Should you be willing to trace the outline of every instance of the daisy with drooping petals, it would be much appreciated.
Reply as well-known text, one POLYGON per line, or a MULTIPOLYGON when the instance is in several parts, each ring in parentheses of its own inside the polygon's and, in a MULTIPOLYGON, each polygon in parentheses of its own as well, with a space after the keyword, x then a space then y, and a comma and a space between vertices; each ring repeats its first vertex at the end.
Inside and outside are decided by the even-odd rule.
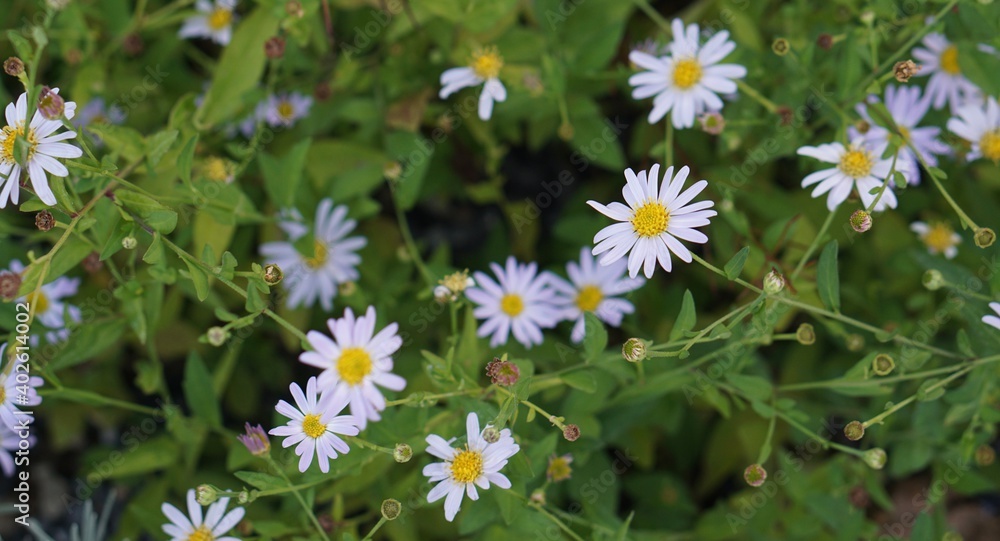
POLYGON ((914 76, 930 76, 926 91, 935 109, 940 109, 949 104, 953 113, 962 105, 981 94, 977 86, 962 74, 959 63, 959 52, 957 47, 949 42, 942 34, 932 32, 923 37, 922 44, 927 48, 914 48, 913 55, 920 63, 920 69, 914 76))
POLYGON ((628 269, 630 278, 635 278, 642 267, 646 278, 651 278, 657 263, 667 272, 672 271, 671 252, 687 264, 693 260, 690 252, 678 239, 701 244, 707 242, 708 237, 695 229, 709 224, 709 218, 717 215, 717 211, 709 210, 715 203, 710 200, 689 204, 708 184, 706 180, 700 180, 681 193, 690 169, 685 165, 674 176, 674 167, 668 167, 658 190, 659 164, 654 164, 649 172, 641 171, 637 175, 631 168, 625 171, 626 183, 621 192, 628 206, 615 201, 606 206, 593 200, 586 202, 602 214, 620 222, 604 228, 595 235, 592 253, 596 255, 605 254, 600 261, 601 266, 610 266, 628 253, 628 269))
MULTIPOLYGON (((797 154, 815 158, 823 162, 837 164, 834 168, 824 169, 807 175, 802 182, 803 188, 818 184, 813 190, 812 197, 819 197, 828 192, 827 207, 832 211, 847 199, 855 185, 865 209, 869 207, 878 195, 870 192, 882 186, 892 167, 892 160, 880 158, 885 148, 884 144, 874 149, 866 140, 858 138, 846 147, 840 143, 830 143, 817 146, 805 146, 798 149, 797 154)), ((873 211, 880 211, 897 206, 897 200, 890 184, 886 188, 873 211)), ((906 175, 906 164, 897 159, 896 170, 906 175)))
POLYGON ((969 105, 960 108, 956 117, 950 118, 947 124, 948 129, 971 143, 971 150, 967 157, 968 161, 983 157, 992 161, 996 164, 1000 164, 1000 106, 995 98, 991 97, 982 105, 969 105))
POLYGON ((199 14, 189 18, 185 21, 178 34, 182 38, 200 37, 209 39, 223 46, 229 44, 232 37, 232 27, 235 20, 234 11, 238 0, 217 0, 213 2, 209 0, 196 0, 195 6, 199 14))
POLYGON ((465 292, 468 299, 477 305, 473 312, 476 318, 485 321, 479 328, 477 334, 481 337, 491 335, 490 346, 495 347, 507 343, 510 334, 528 349, 543 342, 542 328, 553 328, 559 322, 559 309, 554 305, 555 291, 550 286, 550 276, 546 273, 538 274, 537 263, 521 264, 511 255, 506 261, 505 269, 494 263, 489 264, 499 282, 482 272, 474 272, 476 287, 467 288, 465 292))
POLYGON ((385 409, 385 399, 376 385, 394 391, 402 391, 406 385, 405 379, 391 372, 393 368, 392 355, 402 346, 402 339, 397 335, 398 323, 391 323, 375 335, 376 313, 374 307, 369 306, 365 315, 356 318, 351 308, 346 308, 342 319, 329 319, 327 324, 333 338, 317 331, 309 331, 307 338, 314 351, 306 351, 298 357, 303 363, 323 369, 318 382, 325 392, 331 393, 336 401, 349 401, 351 412, 355 417, 360 428, 364 429, 368 421, 380 421, 379 412, 385 409))
POLYGON ((467 442, 464 449, 452 447, 455 437, 447 441, 434 433, 426 437, 428 453, 445 461, 429 464, 423 468, 423 473, 431 483, 439 483, 428 493, 427 500, 429 504, 444 498, 445 517, 449 522, 453 521, 466 494, 474 501, 479 499, 477 486, 485 490, 489 489, 491 483, 506 490, 512 486, 509 479, 499 471, 507 464, 508 459, 519 451, 519 446, 515 443, 509 429, 500 430, 497 442, 489 443, 483 439, 477 415, 471 412, 467 417, 467 442))
POLYGON ((688 128, 694 126, 695 118, 703 112, 721 110, 724 104, 717 94, 732 94, 738 89, 734 79, 744 78, 747 72, 745 67, 735 64, 717 64, 735 49, 735 43, 729 40, 728 31, 721 31, 712 36, 704 45, 700 45, 699 28, 698 24, 691 24, 685 29, 681 19, 674 19, 671 24, 674 39, 669 46, 670 55, 662 57, 654 56, 640 50, 633 50, 628 57, 632 63, 647 70, 629 77, 629 84, 634 87, 632 95, 634 99, 643 99, 655 96, 652 109, 648 118, 651 124, 656 123, 672 110, 671 120, 675 128, 688 128))
MULTIPOLYGON (((885 90, 885 105, 899 129, 906 142, 913 145, 929 166, 934 167, 938 164, 936 156, 950 153, 949 147, 938 139, 941 129, 935 126, 917 127, 929 108, 930 102, 928 98, 922 98, 920 87, 912 87, 888 85, 885 90)), ((861 103, 856 106, 856 110, 869 125, 868 131, 862 135, 854 126, 849 127, 849 135, 852 140, 862 137, 873 147, 888 145, 890 134, 889 130, 874 123, 870 115, 866 104, 861 103)), ((902 164, 901 171, 908 184, 918 184, 920 179, 919 161, 913 149, 908 145, 898 148, 897 169, 902 164)), ((877 98, 873 96, 871 101, 877 102, 877 98)))
POLYGON ((338 457, 338 452, 345 455, 350 450, 346 442, 337 435, 357 436, 360 431, 358 424, 359 420, 352 415, 339 415, 347 405, 346 395, 337 396, 334 392, 324 392, 317 399, 317 377, 309 377, 305 394, 297 383, 291 383, 289 388, 297 407, 291 405, 284 400, 280 400, 274 410, 290 419, 286 425, 274 428, 269 431, 270 435, 286 437, 281 444, 285 448, 296 445, 294 452, 300 457, 298 467, 301 472, 305 472, 309 467, 315 455, 321 471, 328 474, 330 461, 338 457))
MULTIPOLYGON (((27 93, 22 93, 15 102, 7 105, 5 112, 7 126, 0 130, 0 173, 4 178, 0 180, 3 185, 0 195, 0 208, 5 208, 8 202, 19 203, 19 184, 23 171, 27 171, 34 191, 46 205, 54 206, 58 203, 48 183, 47 173, 59 177, 68 177, 68 169, 55 158, 77 158, 82 156, 82 149, 61 141, 77 137, 74 131, 55 132, 63 126, 61 120, 48 120, 36 109, 30 123, 26 129, 27 105, 27 93), (25 144, 26 154, 18 161, 16 141, 20 138, 25 144)), ((76 108, 76 102, 65 102, 63 114, 67 119, 73 119, 76 108)), ((54 88, 51 92, 58 95, 59 89, 54 88)))
POLYGON ((920 239, 926 246, 928 250, 931 254, 942 254, 948 259, 952 259, 956 256, 958 251, 957 246, 962 240, 961 236, 957 233, 945 222, 934 222, 930 224, 918 221, 911 224, 910 229, 918 235, 920 239))
POLYGON ((224 497, 209 506, 203 518, 201 506, 197 501, 196 490, 191 488, 187 493, 187 503, 188 517, 176 507, 168 503, 162 503, 161 510, 171 523, 163 525, 162 530, 171 537, 171 541, 239 541, 238 538, 229 536, 223 537, 225 533, 234 528, 244 516, 245 510, 241 507, 236 507, 227 513, 226 511, 230 498, 224 497))
MULTIPOLYGON (((22 425, 22 421, 30 423, 34 420, 31 412, 21 410, 20 408, 39 406, 42 401, 36 390, 44 384, 44 380, 37 376, 30 376, 26 383, 17 381, 14 371, 7 373, 0 373, 0 419, 3 425, 15 429, 22 425)), ((4 354, 8 345, 3 343, 0 347, 0 359, 6 367, 10 361, 4 354)))
MULTIPOLYGON (((70 322, 77 323, 81 321, 81 310, 77 306, 64 302, 67 298, 76 295, 80 284, 80 278, 71 278, 63 276, 47 284, 43 285, 39 291, 20 298, 17 302, 25 302, 32 305, 37 319, 47 330, 45 337, 48 342, 54 344, 64 341, 70 335, 70 329, 66 327, 67 318, 70 322)), ((23 275, 25 267, 19 260, 11 260, 10 271, 14 273, 23 275)), ((38 334, 31 335, 32 345, 38 345, 38 334)))
POLYGON ((296 92, 284 93, 286 94, 273 95, 260 105, 260 110, 257 114, 262 116, 271 127, 290 127, 298 120, 305 117, 308 113, 313 101, 312 97, 296 92))
POLYGON ((355 252, 367 244, 367 239, 359 236, 345 237, 356 228, 356 220, 346 218, 348 210, 346 206, 335 206, 331 199, 325 198, 318 204, 315 221, 313 249, 311 254, 300 253, 294 243, 309 231, 296 219, 283 220, 279 225, 291 240, 264 243, 260 249, 261 254, 284 271, 284 286, 288 292, 287 306, 294 309, 301 306, 312 307, 318 300, 324 311, 332 311, 338 284, 358 279, 359 274, 356 268, 362 258, 355 252))
POLYGON ((1000 330, 1000 317, 996 317, 1000 316, 1000 302, 990 302, 989 306, 997 315, 997 316, 991 315, 987 315, 982 317, 982 321, 987 324, 999 330, 1000 330))
POLYGON ((498 77, 503 65, 503 60, 495 47, 488 47, 474 52, 469 66, 449 69, 442 73, 440 80, 442 87, 438 96, 443 99, 463 88, 483 85, 478 104, 478 115, 483 121, 491 119, 494 102, 502 102, 506 100, 507 94, 506 89, 498 77))
POLYGON ((551 285, 559 295, 555 303, 563 309, 564 318, 575 321, 572 331, 571 337, 574 342, 580 343, 585 335, 585 312, 592 312, 601 320, 614 327, 620 326, 625 314, 633 313, 635 308, 629 301, 616 297, 641 287, 646 281, 642 278, 625 278, 627 267, 626 262, 621 259, 607 266, 602 266, 597 264, 587 247, 581 249, 579 263, 571 260, 567 265, 568 282, 560 278, 552 280, 551 285))

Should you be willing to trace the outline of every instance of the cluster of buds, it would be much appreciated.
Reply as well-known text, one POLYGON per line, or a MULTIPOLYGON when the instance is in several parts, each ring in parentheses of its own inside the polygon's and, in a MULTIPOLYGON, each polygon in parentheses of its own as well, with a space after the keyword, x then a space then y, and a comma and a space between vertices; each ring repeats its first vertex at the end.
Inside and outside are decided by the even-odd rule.
POLYGON ((475 286, 475 282, 472 278, 468 276, 469 271, 467 269, 460 272, 457 272, 444 277, 434 289, 434 296, 437 301, 443 303, 457 301, 459 297, 467 288, 475 286))
POLYGON ((486 373, 490 378, 492 383, 500 386, 507 387, 514 385, 519 380, 519 368, 512 362, 496 357, 486 365, 486 373))

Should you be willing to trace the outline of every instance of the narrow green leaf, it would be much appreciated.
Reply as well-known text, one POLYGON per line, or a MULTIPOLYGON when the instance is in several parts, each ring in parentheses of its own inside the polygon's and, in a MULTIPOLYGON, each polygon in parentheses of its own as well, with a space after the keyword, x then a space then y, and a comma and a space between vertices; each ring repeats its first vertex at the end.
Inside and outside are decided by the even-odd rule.
POLYGON ((173 144, 179 134, 178 130, 165 130, 152 135, 146 138, 146 153, 151 166, 156 167, 173 144))
POLYGON ((210 427, 221 428, 221 416, 220 407, 212 385, 212 376, 197 353, 192 351, 188 356, 182 385, 188 407, 196 417, 206 422, 210 427))
POLYGON ((204 270, 186 259, 183 259, 188 269, 188 276, 193 282, 199 301, 204 301, 208 295, 208 277, 204 270))
POLYGON ((294 146, 284 155, 279 158, 262 153, 257 157, 265 180, 265 188, 274 204, 281 208, 294 206, 294 197, 302 178, 308 152, 312 142, 312 139, 305 139, 294 146))
POLYGON ((194 156, 195 151, 199 137, 198 135, 194 135, 187 141, 178 158, 178 172, 181 179, 188 188, 194 189, 191 182, 194 156))
POLYGON ((588 370, 579 370, 560 375, 560 379, 569 386, 575 389, 588 393, 592 393, 596 391, 596 380, 593 373, 588 370))
POLYGON ((693 329, 696 323, 696 310, 692 295, 690 290, 685 290, 681 307, 669 336, 669 341, 677 340, 693 329))
POLYGON ((608 340, 608 335, 603 323, 597 316, 590 312, 585 312, 585 327, 584 348, 588 362, 597 359, 607 346, 608 340))
POLYGON ((840 289, 838 269, 838 244, 836 240, 833 240, 824 247, 819 259, 817 274, 817 287, 819 295, 822 301, 827 307, 836 312, 840 312, 840 289))
POLYGON ((729 280, 734 280, 740 275, 749 255, 749 247, 744 247, 729 260, 724 267, 724 272, 729 280))
POLYGON ((259 490, 268 490, 288 487, 287 484, 279 477, 260 472, 244 471, 236 471, 233 475, 246 483, 259 490))

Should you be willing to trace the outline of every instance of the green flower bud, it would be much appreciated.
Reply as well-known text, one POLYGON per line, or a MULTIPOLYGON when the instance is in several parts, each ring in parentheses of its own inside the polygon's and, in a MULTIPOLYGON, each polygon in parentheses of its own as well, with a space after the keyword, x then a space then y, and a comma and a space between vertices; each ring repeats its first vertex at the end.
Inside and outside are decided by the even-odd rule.
POLYGON ((266 264, 263 270, 263 280, 270 286, 274 286, 281 282, 283 278, 283 273, 281 269, 277 264, 266 264))
POLYGON ((803 323, 798 328, 796 332, 796 338, 799 343, 803 345, 812 345, 815 341, 816 337, 814 329, 812 325, 807 323, 803 323))
POLYGON ((224 345, 230 334, 222 327, 214 326, 209 329, 206 333, 208 343, 216 347, 224 345))
POLYGON ((133 236, 129 235, 122 239, 121 243, 123 248, 129 250, 135 249, 137 246, 137 239, 133 236))
POLYGON ((773 41, 772 46, 772 52, 779 56, 785 56, 790 50, 790 46, 787 40, 783 38, 778 38, 773 41))
POLYGON ((394 499, 387 499, 382 502, 380 510, 382 517, 389 521, 395 520, 400 514, 402 510, 401 503, 394 499))
POLYGON ((996 234, 991 228, 980 228, 975 231, 974 240, 976 245, 980 248, 986 248, 992 246, 996 240, 996 234))
POLYGON ((875 374, 879 376, 885 376, 890 374, 893 370, 895 366, 893 358, 887 354, 878 354, 873 360, 872 369, 875 374))
POLYGON ((404 443, 398 443, 394 448, 393 452, 393 456, 394 460, 398 463, 406 463, 411 459, 413 454, 412 449, 410 446, 404 443))
POLYGON ((744 472, 744 478, 748 485, 756 488, 764 484, 767 477, 767 472, 760 464, 752 464, 746 468, 744 472))
POLYGON ((945 285, 945 281, 941 272, 935 269, 930 269, 923 274, 922 281, 923 285, 929 290, 933 291, 939 289, 945 285))
POLYGON ((629 338, 624 344, 622 350, 623 356, 626 361, 634 363, 642 361, 646 355, 646 346, 644 342, 637 338, 629 338))
POLYGON ((844 433, 847 438, 852 441, 858 441, 864 436, 865 428, 861 422, 855 420, 847 424, 844 430, 844 433))
POLYGON ((887 461, 887 454, 882 448, 874 448, 865 452, 863 458, 867 465, 873 469, 879 470, 883 468, 887 461))
POLYGON ((213 486, 206 484, 201 484, 196 489, 196 501, 203 506, 207 506, 215 502, 219 499, 219 491, 213 486))
POLYGON ((772 268, 764 278, 763 284, 765 293, 772 295, 778 293, 784 289, 785 285, 785 277, 772 268))

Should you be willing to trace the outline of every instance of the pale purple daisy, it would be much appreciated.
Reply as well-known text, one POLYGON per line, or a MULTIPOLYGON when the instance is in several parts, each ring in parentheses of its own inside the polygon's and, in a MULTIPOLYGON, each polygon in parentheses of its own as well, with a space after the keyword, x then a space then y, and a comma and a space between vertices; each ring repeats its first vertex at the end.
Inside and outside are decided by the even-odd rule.
POLYGON ((476 333, 481 337, 491 336, 490 342, 491 348, 506 344, 512 332, 516 340, 528 348, 543 343, 542 328, 552 328, 558 323, 560 310, 554 305, 555 291, 549 286, 550 278, 548 273, 539 274, 537 263, 521 264, 511 255, 506 261, 505 269, 494 263, 489 264, 498 281, 481 272, 474 273, 475 287, 466 289, 465 294, 476 306, 472 312, 477 319, 485 320, 476 333))
POLYGON ((589 248, 581 248, 579 262, 573 261, 568 262, 566 268, 569 281, 558 278, 552 279, 551 284, 558 294, 556 305, 563 309, 563 318, 575 321, 570 338, 575 342, 580 343, 585 335, 585 313, 592 312, 602 321, 614 327, 620 326, 625 314, 633 313, 635 309, 630 301, 617 297, 641 287, 646 281, 642 278, 626 278, 627 266, 625 259, 621 259, 607 266, 598 265, 589 248))

